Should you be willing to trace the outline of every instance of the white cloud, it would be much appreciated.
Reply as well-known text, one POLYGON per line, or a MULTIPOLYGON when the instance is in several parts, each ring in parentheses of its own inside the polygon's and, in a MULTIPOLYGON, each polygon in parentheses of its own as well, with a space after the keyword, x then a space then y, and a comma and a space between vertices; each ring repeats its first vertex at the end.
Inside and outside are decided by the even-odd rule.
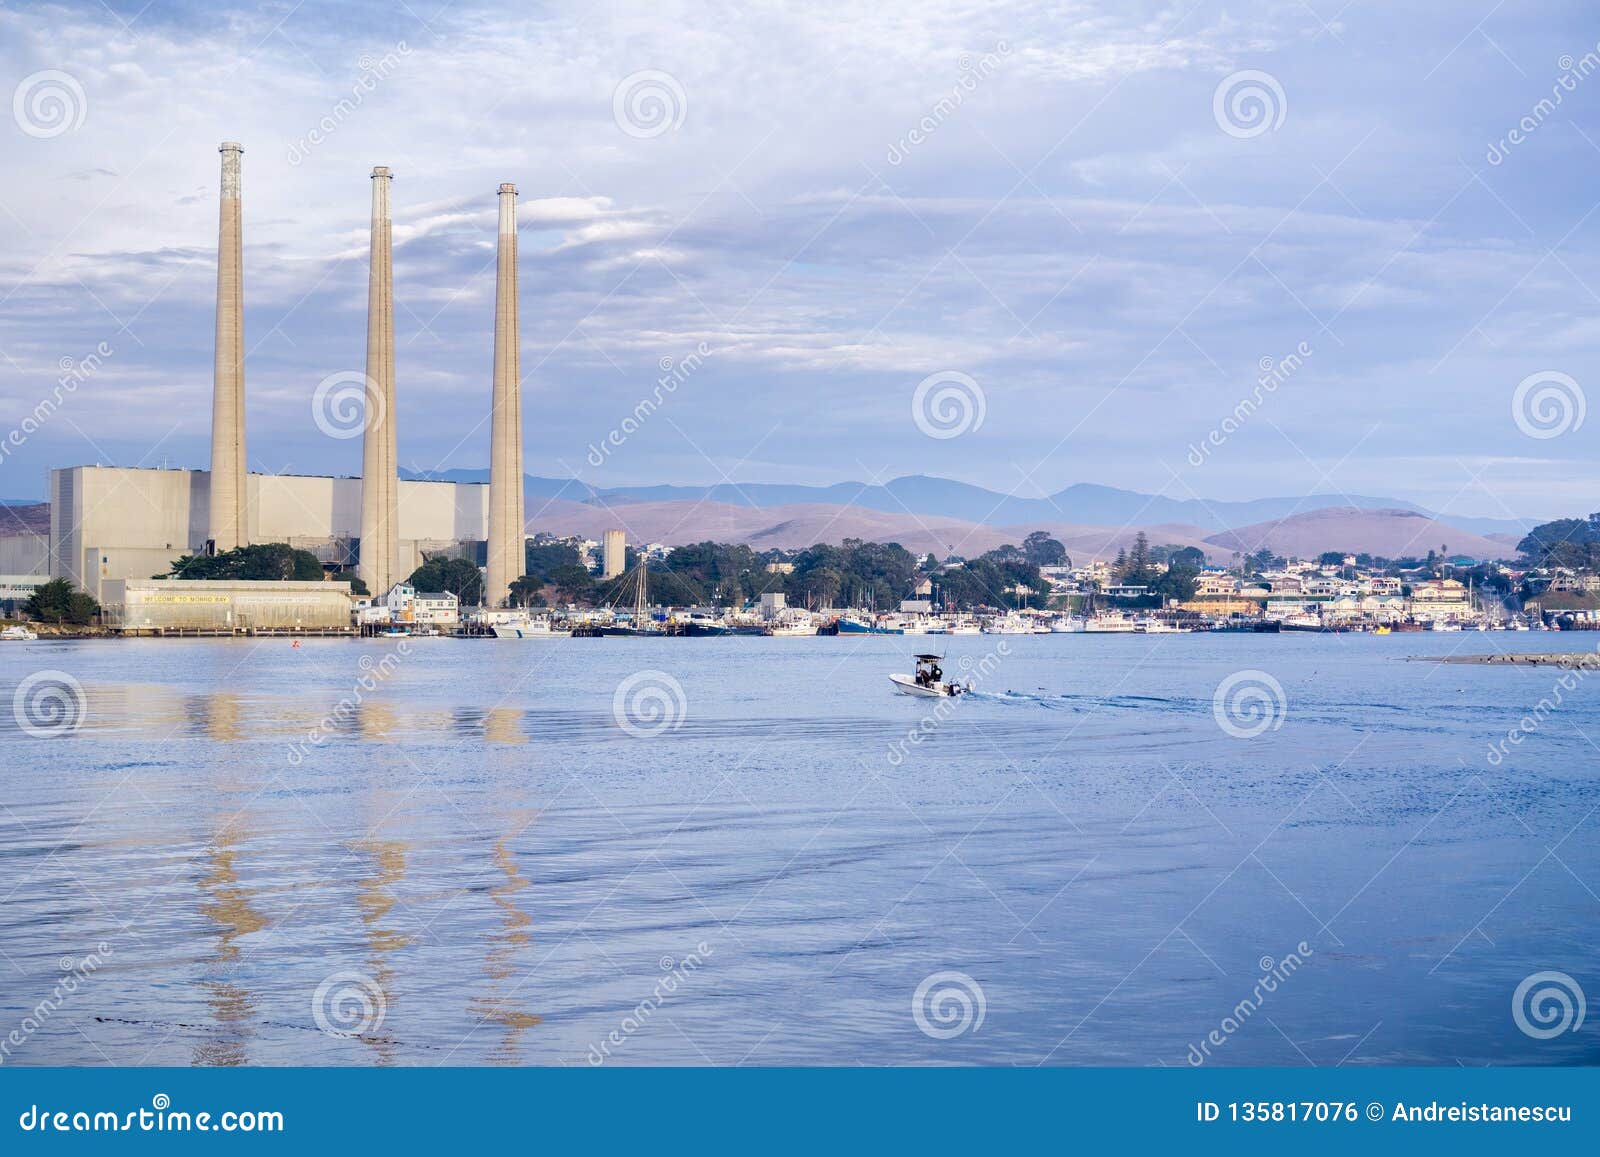
MULTIPOLYGON (((77 78, 89 102, 82 127, 47 140, 10 132, 0 170, 0 400, 28 409, 60 358, 110 337, 119 350, 80 422, 95 448, 59 423, 6 463, 36 492, 47 467, 103 454, 136 461, 158 437, 175 460, 205 461, 218 140, 244 141, 251 446, 261 465, 347 467, 294 402, 323 374, 362 358, 369 171, 376 162, 393 166, 402 457, 422 465, 481 466, 487 435, 473 437, 488 374, 497 184, 514 180, 521 192, 524 364, 538 400, 527 432, 529 468, 554 474, 654 380, 656 361, 706 342, 717 352, 661 425, 611 467, 637 480, 690 481, 740 460, 775 423, 785 434, 758 454, 774 474, 823 482, 856 475, 863 461, 1011 486, 1025 472, 1049 490, 1080 479, 1146 488, 1250 386, 1258 359, 1313 342, 1313 366, 1203 479, 1222 498, 1306 490, 1315 480, 1283 439, 1358 478, 1365 493, 1447 494, 1458 484, 1448 455, 1398 455, 1420 439, 1475 456, 1520 451, 1503 396, 1526 373, 1553 366, 1595 383, 1596 260, 1577 206, 1551 189, 1593 183, 1595 154, 1565 151, 1558 122, 1500 168, 1471 175, 1484 135, 1526 105, 1523 80, 1504 60, 1462 42, 1474 21, 1445 9, 1409 19, 1400 45, 1377 12, 1327 32, 1301 5, 972 4, 673 5, 610 11, 563 4, 534 15, 487 7, 375 18, 286 5, 139 17, 128 31, 107 9, 0 9, 0 65, 8 78, 57 67, 77 78), (902 395, 939 368, 973 373, 991 394, 983 434, 933 449, 908 420, 902 395), (1239 67, 1273 71, 1289 95, 1284 125, 1251 141, 1228 136, 1212 121, 1212 90, 1239 67), (687 100, 681 129, 641 140, 617 128, 611 97, 619 79, 644 68, 671 73, 687 100), (1000 62, 899 161, 886 157, 986 53, 1000 62)), ((1545 513, 1589 457, 1565 443, 1507 477, 1505 494, 1545 513)), ((1488 29, 1532 71, 1554 56, 1556 34, 1521 25, 1488 29)))

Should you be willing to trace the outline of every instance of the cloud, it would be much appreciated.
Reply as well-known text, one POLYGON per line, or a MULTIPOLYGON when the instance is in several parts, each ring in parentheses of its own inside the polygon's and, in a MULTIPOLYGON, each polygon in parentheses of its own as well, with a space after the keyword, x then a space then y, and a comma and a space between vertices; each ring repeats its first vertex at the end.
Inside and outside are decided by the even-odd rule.
POLYGON ((1261 362, 1311 343, 1309 364, 1189 485, 1219 499, 1313 490, 1328 470, 1349 490, 1443 503, 1461 487, 1455 459, 1494 460, 1505 490, 1479 496, 1483 514, 1562 512, 1590 458, 1579 435, 1529 447, 1508 412, 1515 383, 1543 368, 1594 379, 1598 269, 1583 205, 1553 189, 1591 183, 1599 164, 1575 133, 1600 93, 1583 93, 1502 166, 1486 167, 1481 148, 1525 111, 1530 77, 1572 46, 1558 19, 1536 25, 1492 15, 1481 27, 1516 68, 1454 12, 1367 13, 1326 28, 1303 6, 1111 4, 677 5, 609 11, 562 3, 528 16, 479 5, 424 12, 210 5, 120 18, 101 8, 0 9, 0 64, 9 78, 58 68, 83 87, 83 125, 48 139, 13 131, 0 158, 0 402, 26 413, 66 358, 108 340, 118 351, 70 412, 5 461, 0 493, 40 492, 47 468, 90 459, 206 463, 218 140, 244 141, 247 371, 252 467, 351 471, 353 448, 319 436, 305 409, 316 381, 363 360, 369 173, 374 163, 393 167, 400 454, 425 468, 484 464, 498 183, 518 184, 529 469, 557 474, 653 386, 661 358, 714 351, 665 412, 605 466, 605 482, 703 481, 737 467, 740 478, 827 482, 873 470, 940 472, 991 486, 1056 489, 1079 479, 1152 489, 1253 385, 1261 362), (941 369, 971 374, 988 399, 982 430, 936 444, 910 420, 915 383, 941 369), (1224 76, 1260 69, 1280 78, 1288 108, 1277 130, 1244 140, 1219 129, 1211 100, 1224 76), (665 72, 682 93, 681 126, 643 137, 619 128, 612 95, 625 76, 665 72))

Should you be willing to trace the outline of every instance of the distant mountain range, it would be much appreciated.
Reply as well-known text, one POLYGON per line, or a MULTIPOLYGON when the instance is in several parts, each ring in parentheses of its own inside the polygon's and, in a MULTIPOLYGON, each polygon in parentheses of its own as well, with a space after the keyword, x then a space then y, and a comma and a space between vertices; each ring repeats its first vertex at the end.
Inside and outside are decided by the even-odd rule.
MULTIPOLYGON (((1017 498, 959 482, 923 476, 901 478, 882 485, 843 483, 824 487, 772 484, 595 488, 578 481, 527 476, 527 529, 598 539, 606 529, 622 528, 631 541, 678 545, 707 539, 789 549, 852 538, 898 543, 918 553, 976 555, 1005 543, 1019 543, 1031 530, 1044 530, 1062 542, 1075 561, 1112 557, 1143 530, 1154 543, 1199 547, 1215 564, 1266 547, 1279 555, 1303 557, 1331 550, 1396 557, 1440 551, 1482 559, 1514 557, 1516 544, 1533 525, 1531 521, 1444 517, 1397 499, 1326 495, 1231 501, 1178 500, 1090 484, 1071 486, 1047 498, 1017 498)), ((41 503, 0 504, 0 536, 49 532, 49 507, 41 503)), ((401 472, 407 479, 486 483, 487 470, 454 470, 434 473, 401 472)))
MULTIPOLYGON (((1401 499, 1339 494, 1320 494, 1235 501, 1172 498, 1080 482, 1045 498, 1020 498, 954 480, 911 475, 882 484, 850 482, 823 486, 759 483, 700 486, 660 485, 597 488, 581 482, 528 475, 525 480, 528 497, 612 506, 636 503, 707 502, 761 509, 798 505, 852 506, 882 513, 946 518, 996 527, 1057 523, 1113 527, 1170 524, 1197 527, 1212 533, 1236 530, 1328 508, 1411 512, 1480 535, 1509 535, 1519 540, 1537 522, 1530 520, 1445 516, 1401 499)), ((488 482, 487 469, 402 473, 402 477, 462 482, 488 482)))

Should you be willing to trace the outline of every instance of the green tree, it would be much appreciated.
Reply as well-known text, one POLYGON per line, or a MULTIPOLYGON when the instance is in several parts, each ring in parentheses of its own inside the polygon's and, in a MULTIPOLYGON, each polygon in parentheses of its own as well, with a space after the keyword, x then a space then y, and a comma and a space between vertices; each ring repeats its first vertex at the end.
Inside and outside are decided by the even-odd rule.
POLYGON ((555 588, 561 602, 580 603, 592 603, 595 592, 595 581, 593 575, 582 565, 575 564, 557 568, 550 576, 550 582, 555 588))
POLYGON ((1155 578, 1151 585, 1152 592, 1164 599, 1175 599, 1179 601, 1186 601, 1194 597, 1197 586, 1198 569, 1180 564, 1170 565, 1165 572, 1155 578))
POLYGON ((85 592, 76 590, 70 581, 65 579, 54 579, 37 587, 23 606, 26 613, 37 621, 59 624, 88 625, 100 609, 96 601, 85 592))
POLYGON ((1027 561, 1037 566, 1070 566, 1071 564, 1064 545, 1044 531, 1040 530, 1027 535, 1022 545, 1022 551, 1027 561))
POLYGON ((314 554, 280 542, 248 545, 213 555, 185 555, 176 560, 167 574, 154 576, 158 578, 168 577, 184 580, 297 581, 320 581, 325 577, 322 565, 314 554))
POLYGON ((817 566, 803 572, 797 571, 790 576, 791 593, 797 603, 817 607, 827 607, 835 604, 842 590, 843 576, 839 570, 828 566, 817 566))
POLYGON ((438 555, 429 558, 410 575, 406 581, 420 592, 446 592, 455 594, 463 606, 480 605, 483 597, 482 575, 477 565, 469 560, 438 555))
POLYGON ((545 584, 542 578, 524 574, 510 584, 509 601, 513 607, 535 607, 547 605, 543 591, 545 584))
POLYGON ((1561 567, 1578 570, 1595 569, 1600 563, 1600 524, 1593 520, 1573 519, 1560 519, 1537 526, 1518 543, 1517 549, 1531 567, 1561 567))
POLYGON ((577 548, 570 543, 560 542, 535 545, 531 541, 526 545, 524 575, 547 582, 556 571, 564 567, 580 565, 580 558, 577 548))

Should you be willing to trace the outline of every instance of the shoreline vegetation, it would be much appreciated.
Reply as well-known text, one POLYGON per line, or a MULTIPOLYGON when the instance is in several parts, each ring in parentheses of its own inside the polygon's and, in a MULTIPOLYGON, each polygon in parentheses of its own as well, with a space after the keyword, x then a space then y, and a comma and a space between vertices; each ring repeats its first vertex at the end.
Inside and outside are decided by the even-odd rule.
MULTIPOLYGON (((465 541, 452 550, 427 553, 405 582, 389 592, 368 592, 345 558, 333 563, 286 543, 258 543, 215 554, 184 554, 153 579, 247 583, 338 581, 352 596, 350 627, 385 622, 439 626, 421 633, 494 634, 508 615, 569 626, 573 633, 615 633, 617 628, 666 633, 807 633, 949 634, 1192 631, 1356 631, 1600 629, 1600 516, 1543 523, 1518 543, 1519 562, 1511 565, 1453 554, 1445 544, 1400 559, 1332 551, 1308 558, 1282 557, 1262 548, 1219 566, 1194 547, 1152 543, 1142 530, 1113 560, 1097 558, 1075 565, 1061 542, 1042 529, 973 557, 912 553, 898 543, 853 539, 789 551, 707 540, 675 546, 641 543, 600 557, 600 543, 537 533, 527 536, 523 575, 512 582, 505 610, 486 608, 480 557, 465 541), (431 599, 427 618, 416 619, 407 600, 431 599)), ((21 607, 24 620, 48 637, 97 637, 124 632, 88 593, 59 578, 40 584, 21 607)), ((272 631, 254 616, 229 617, 230 634, 344 634, 326 622, 304 632, 292 612, 272 631)), ((218 623, 153 624, 180 636, 217 633, 218 623)))

